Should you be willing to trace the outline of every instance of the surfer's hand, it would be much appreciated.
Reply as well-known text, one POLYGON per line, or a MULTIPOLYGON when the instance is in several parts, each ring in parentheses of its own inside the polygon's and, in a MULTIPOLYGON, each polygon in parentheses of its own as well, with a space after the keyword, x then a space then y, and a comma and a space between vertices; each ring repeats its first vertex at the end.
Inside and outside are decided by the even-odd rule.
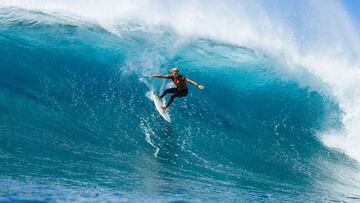
POLYGON ((199 90, 200 89, 204 89, 205 87, 201 85, 198 85, 199 90))

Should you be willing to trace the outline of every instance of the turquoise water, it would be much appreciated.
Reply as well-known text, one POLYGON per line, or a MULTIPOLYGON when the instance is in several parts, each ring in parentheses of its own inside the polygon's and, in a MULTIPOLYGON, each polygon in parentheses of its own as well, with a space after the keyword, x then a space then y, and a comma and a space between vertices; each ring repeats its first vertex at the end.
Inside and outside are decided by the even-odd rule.
MULTIPOLYGON (((251 48, 236 46, 204 38, 184 40, 168 27, 158 27, 156 32, 144 29, 138 24, 121 25, 122 35, 118 36, 94 24, 79 24, 63 20, 59 17, 43 13, 12 8, 0 8, 0 201, 32 200, 45 201, 136 201, 255 202, 277 202, 360 201, 359 168, 358 163, 340 152, 325 146, 318 137, 316 133, 333 128, 341 128, 342 113, 338 104, 331 96, 302 84, 283 70, 278 60, 251 48), (148 95, 154 89, 159 91, 172 85, 166 81, 148 79, 148 75, 167 72, 171 66, 178 66, 182 73, 206 87, 201 91, 192 86, 186 98, 176 99, 169 112, 173 122, 169 124, 160 117, 148 95)), ((306 77, 314 77, 305 72, 306 77)))

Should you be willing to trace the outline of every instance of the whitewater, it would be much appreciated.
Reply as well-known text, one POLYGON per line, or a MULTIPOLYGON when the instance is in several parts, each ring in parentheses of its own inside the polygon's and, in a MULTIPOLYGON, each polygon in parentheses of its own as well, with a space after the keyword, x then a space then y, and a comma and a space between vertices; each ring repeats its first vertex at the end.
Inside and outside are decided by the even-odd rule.
POLYGON ((193 202, 318 202, 340 201, 353 202, 360 201, 360 89, 360 34, 355 22, 340 1, 280 1, 187 0, 178 2, 159 0, 107 0, 103 1, 7 0, 0 3, 0 201, 16 201, 29 200, 51 202, 65 201, 156 202, 188 201, 193 202), (171 124, 163 120, 154 107, 150 95, 151 91, 164 89, 173 86, 169 81, 149 79, 148 75, 168 73, 169 67, 178 67, 184 75, 204 85, 206 89, 201 91, 191 87, 188 97, 175 100, 170 110, 171 124))

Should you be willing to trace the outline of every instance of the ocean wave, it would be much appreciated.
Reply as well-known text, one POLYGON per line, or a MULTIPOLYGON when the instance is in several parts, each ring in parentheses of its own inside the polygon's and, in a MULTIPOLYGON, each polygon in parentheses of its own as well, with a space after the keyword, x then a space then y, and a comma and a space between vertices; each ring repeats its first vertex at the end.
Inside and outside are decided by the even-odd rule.
MULTIPOLYGON (((357 163, 343 154, 324 146, 317 135, 334 130, 347 132, 356 122, 354 115, 350 115, 347 104, 356 101, 356 91, 345 94, 352 87, 357 76, 350 70, 337 77, 350 79, 342 86, 336 79, 332 69, 316 69, 324 64, 315 62, 314 55, 302 58, 278 45, 271 46, 259 36, 252 38, 236 38, 237 42, 231 41, 232 37, 210 31, 201 27, 197 29, 178 28, 167 22, 150 19, 153 23, 136 21, 118 23, 120 16, 114 16, 114 24, 103 24, 102 19, 88 18, 78 12, 73 21, 67 12, 66 20, 58 4, 47 3, 40 5, 31 1, 20 5, 14 1, 8 1, 0 11, 1 74, 0 91, 1 127, 0 157, 2 161, 0 176, 23 181, 26 176, 35 182, 64 185, 69 184, 74 187, 115 189, 140 196, 161 196, 165 194, 196 200, 198 195, 195 191, 202 191, 204 200, 233 200, 240 192, 245 198, 266 193, 278 200, 290 201, 295 197, 301 197, 299 201, 307 201, 309 196, 324 202, 323 196, 335 200, 343 199, 344 195, 353 196, 359 188, 358 182, 349 181, 350 177, 358 179, 357 163), (170 111, 174 122, 170 125, 163 121, 146 95, 153 90, 162 90, 170 85, 165 81, 148 79, 149 74, 166 73, 171 66, 178 66, 185 75, 207 86, 203 92, 192 88, 188 97, 176 100, 170 111), (23 7, 20 10, 9 5, 23 7), (294 191, 300 191, 305 197, 294 191)), ((132 7, 124 15, 139 12, 138 7, 132 7)), ((341 67, 343 61, 335 59, 334 65, 341 67)), ((146 10, 150 4, 137 2, 146 10)), ((261 200, 271 200, 270 196, 261 196, 261 200)), ((85 8, 81 13, 94 14, 85 8)), ((195 22, 204 18, 195 16, 195 22)), ((126 3, 114 4, 119 8, 126 3)), ((5 197, 9 189, 0 194, 5 197)), ((347 70, 353 66, 346 66, 343 70, 347 70)), ((66 1, 62 5, 72 5, 66 1)), ((345 145, 342 149, 349 152, 345 145)))

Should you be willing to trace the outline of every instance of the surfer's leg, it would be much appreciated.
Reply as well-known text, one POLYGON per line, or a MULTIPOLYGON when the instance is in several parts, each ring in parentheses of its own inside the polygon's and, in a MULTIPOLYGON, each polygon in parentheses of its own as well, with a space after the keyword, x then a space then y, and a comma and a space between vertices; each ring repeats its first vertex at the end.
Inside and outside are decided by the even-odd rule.
POLYGON ((188 90, 186 88, 185 90, 181 90, 176 92, 176 93, 171 96, 167 104, 166 103, 166 107, 169 107, 174 100, 175 97, 183 97, 187 95, 188 94, 188 90))
POLYGON ((177 88, 169 88, 171 89, 166 89, 162 94, 160 97, 161 98, 163 98, 166 94, 171 93, 176 93, 177 92, 177 88))

